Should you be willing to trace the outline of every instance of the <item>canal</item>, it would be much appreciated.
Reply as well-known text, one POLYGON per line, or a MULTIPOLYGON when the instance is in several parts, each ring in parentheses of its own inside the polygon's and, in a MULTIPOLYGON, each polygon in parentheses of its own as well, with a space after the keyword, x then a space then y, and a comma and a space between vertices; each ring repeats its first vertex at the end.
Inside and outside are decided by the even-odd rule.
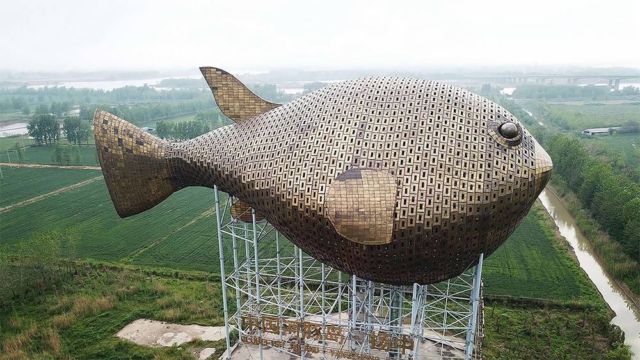
POLYGON ((539 197, 544 207, 553 219, 561 234, 567 241, 573 249, 577 257, 579 264, 597 288, 611 309, 616 313, 611 322, 621 328, 625 335, 625 343, 631 347, 635 359, 640 359, 640 315, 637 308, 617 284, 606 272, 597 260, 589 241, 579 229, 573 217, 558 197, 546 188, 539 197))

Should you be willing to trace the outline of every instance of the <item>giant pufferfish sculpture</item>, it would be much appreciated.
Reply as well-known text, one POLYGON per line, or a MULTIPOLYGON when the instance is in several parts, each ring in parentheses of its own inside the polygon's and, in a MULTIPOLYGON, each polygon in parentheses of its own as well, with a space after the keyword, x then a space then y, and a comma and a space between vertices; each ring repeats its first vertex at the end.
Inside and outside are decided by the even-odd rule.
POLYGON ((107 112, 97 111, 94 118, 94 131, 100 162, 112 200, 119 215, 126 217, 142 212, 158 204, 174 192, 189 186, 216 187, 240 199, 234 207, 252 208, 307 254, 333 267, 366 279, 392 284, 433 283, 456 276, 477 263, 480 254, 489 255, 506 240, 526 214, 549 179, 552 163, 547 153, 512 114, 490 100, 463 89, 442 82, 393 77, 371 77, 335 83, 281 105, 261 99, 230 74, 218 68, 202 67, 202 72, 222 112, 235 122, 188 141, 173 143, 160 139, 107 112))

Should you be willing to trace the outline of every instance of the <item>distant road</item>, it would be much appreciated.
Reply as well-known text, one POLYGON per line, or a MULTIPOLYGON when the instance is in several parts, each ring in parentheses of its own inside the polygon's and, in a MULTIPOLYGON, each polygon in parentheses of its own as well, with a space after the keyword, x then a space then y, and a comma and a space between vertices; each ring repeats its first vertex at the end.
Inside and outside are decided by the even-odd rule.
POLYGON ((55 168, 64 169, 97 170, 101 170, 101 167, 95 166, 71 166, 55 165, 35 164, 13 163, 0 162, 0 166, 12 167, 33 168, 55 168))

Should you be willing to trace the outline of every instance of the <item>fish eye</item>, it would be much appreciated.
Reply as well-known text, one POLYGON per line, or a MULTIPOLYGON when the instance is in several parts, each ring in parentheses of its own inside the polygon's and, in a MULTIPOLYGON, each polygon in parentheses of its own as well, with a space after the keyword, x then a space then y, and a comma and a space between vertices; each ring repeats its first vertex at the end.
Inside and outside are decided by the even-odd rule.
POLYGON ((519 134, 519 130, 516 124, 512 122, 505 122, 499 126, 498 131, 504 138, 508 139, 512 139, 516 138, 519 134))

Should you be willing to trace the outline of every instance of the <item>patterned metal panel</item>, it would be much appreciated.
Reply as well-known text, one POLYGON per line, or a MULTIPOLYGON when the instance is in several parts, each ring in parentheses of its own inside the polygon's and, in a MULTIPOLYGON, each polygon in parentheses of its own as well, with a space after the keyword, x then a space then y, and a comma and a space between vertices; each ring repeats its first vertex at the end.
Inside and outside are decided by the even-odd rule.
MULTIPOLYGON (((440 82, 408 78, 372 77, 333 84, 261 114, 215 130, 192 140, 170 145, 160 140, 149 141, 147 135, 139 131, 120 143, 117 128, 130 132, 131 125, 107 113, 97 112, 95 118, 96 140, 105 177, 119 214, 125 216, 139 212, 163 199, 168 189, 178 189, 188 186, 216 186, 247 203, 308 254, 336 268, 363 278, 393 284, 432 283, 456 276, 476 262, 480 253, 490 254, 509 236, 527 212, 548 180, 552 166, 548 155, 509 112, 487 99, 460 88, 440 82), (157 150, 153 155, 135 150, 136 146, 157 150), (149 201, 149 193, 162 197, 159 201, 149 201), (141 180, 150 181, 146 187, 140 186, 141 180), (126 191, 130 198, 140 201, 126 201, 126 191), (136 145, 139 136, 143 145, 136 145), (132 173, 124 175, 129 166, 132 173)), ((241 109, 247 96, 226 99, 235 103, 227 108, 241 109)), ((228 81, 223 86, 245 86, 228 81)))
POLYGON ((236 78, 232 75, 221 69, 210 67, 201 67, 200 69, 214 96, 217 104, 221 111, 228 117, 236 122, 243 121, 273 109, 281 105, 266 101, 253 93, 236 78))

